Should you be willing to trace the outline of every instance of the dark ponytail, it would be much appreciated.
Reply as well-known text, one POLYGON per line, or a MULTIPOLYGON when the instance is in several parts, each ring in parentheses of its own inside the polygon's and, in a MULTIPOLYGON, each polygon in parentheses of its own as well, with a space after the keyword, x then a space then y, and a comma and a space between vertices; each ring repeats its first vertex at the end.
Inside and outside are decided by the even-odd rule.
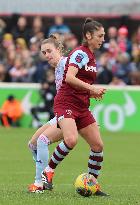
POLYGON ((85 22, 83 23, 85 24, 93 21, 93 19, 91 18, 86 18, 85 22))
POLYGON ((101 27, 103 27, 102 24, 96 21, 95 21, 91 18, 86 18, 86 19, 83 25, 83 38, 85 39, 84 42, 86 39, 86 33, 89 32, 92 34, 93 33, 101 27))

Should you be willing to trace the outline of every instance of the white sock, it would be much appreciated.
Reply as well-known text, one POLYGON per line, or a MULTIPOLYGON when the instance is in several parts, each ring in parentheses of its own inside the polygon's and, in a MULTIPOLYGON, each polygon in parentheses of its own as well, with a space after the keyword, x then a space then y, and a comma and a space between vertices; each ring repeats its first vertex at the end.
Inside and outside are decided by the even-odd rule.
POLYGON ((48 145, 50 144, 50 140, 47 137, 47 136, 41 134, 38 139, 37 142, 37 155, 36 166, 36 170, 35 183, 39 183, 38 182, 40 183, 41 179, 41 174, 42 172, 48 164, 49 154, 48 145))

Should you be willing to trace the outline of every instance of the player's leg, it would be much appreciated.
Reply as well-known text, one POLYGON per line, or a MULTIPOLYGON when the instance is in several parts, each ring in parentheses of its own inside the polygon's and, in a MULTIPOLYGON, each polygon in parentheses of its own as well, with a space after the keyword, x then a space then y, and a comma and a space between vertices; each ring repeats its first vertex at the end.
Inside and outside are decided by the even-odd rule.
POLYGON ((48 145, 51 143, 58 141, 62 138, 62 133, 60 129, 55 126, 57 125, 53 125, 49 127, 38 137, 37 142, 37 152, 36 167, 35 182, 28 187, 30 188, 28 188, 30 192, 43 192, 40 189, 44 190, 43 189, 43 185, 41 177, 41 174, 42 172, 48 164, 49 152, 48 145), (51 132, 51 136, 50 134, 51 132), (50 140, 51 138, 51 142, 50 140))
MULTIPOLYGON (((32 137, 28 143, 28 146, 32 153, 33 157, 33 158, 36 162, 37 156, 37 140, 40 135, 46 130, 48 130, 46 129, 52 126, 55 126, 56 128, 57 120, 56 122, 56 117, 53 118, 48 122, 37 130, 32 137)), ((55 138, 56 134, 54 137, 52 136, 49 137, 52 138, 52 140, 50 139, 53 143, 53 139, 55 141, 55 138)))
MULTIPOLYGON (((102 165, 103 159, 103 142, 101 138, 99 128, 93 117, 89 111, 85 118, 81 119, 81 125, 84 126, 84 123, 86 127, 81 128, 79 131, 79 132, 81 135, 86 141, 89 145, 91 149, 90 152, 88 163, 88 173, 92 175, 96 178, 99 176, 102 165), (92 120, 93 118, 93 122, 92 120)), ((100 190, 99 189, 96 193, 96 195, 103 196, 108 196, 108 195, 100 190)), ((79 126, 80 128, 80 125, 79 126)))
POLYGON ((28 146, 33 156, 33 158, 36 162, 37 156, 37 140, 40 135, 49 127, 52 125, 49 123, 48 123, 44 125, 37 130, 32 137, 28 143, 28 146))
POLYGON ((57 125, 52 125, 52 126, 48 128, 38 137, 37 144, 37 153, 36 168, 36 172, 35 183, 42 183, 41 174, 42 172, 48 164, 49 155, 49 151, 48 146, 50 144, 58 141, 62 139, 62 133, 60 129, 55 126, 57 125))
POLYGON ((99 176, 103 160, 103 144, 102 139, 101 139, 99 130, 98 126, 95 122, 80 130, 79 131, 79 132, 83 138, 84 138, 91 148, 90 153, 88 164, 88 173, 94 175, 95 179, 96 178, 99 176))
POLYGON ((52 178, 54 173, 54 169, 58 166, 57 165, 61 163, 62 161, 68 154, 71 150, 76 145, 78 137, 78 133, 76 125, 75 120, 71 118, 64 118, 59 121, 59 126, 61 127, 63 134, 64 140, 60 143, 59 144, 56 148, 54 152, 51 157, 48 167, 46 168, 42 174, 42 179, 44 182, 45 189, 52 189, 52 178))
MULTIPOLYGON (((41 173, 39 173, 43 170, 43 166, 37 162, 37 140, 40 135, 48 128, 52 126, 51 125, 48 121, 48 123, 39 128, 34 134, 28 144, 28 146, 33 156, 33 158, 36 164, 36 168, 35 181, 32 185, 31 183, 28 188, 29 192, 38 193, 38 192, 41 193, 43 192, 43 190, 41 178, 41 173)), ((48 154, 48 149, 46 146, 46 151, 48 154)), ((48 156, 47 157, 48 159, 48 156)))
POLYGON ((48 146, 51 143, 58 141, 62 138, 62 134, 60 129, 56 127, 56 118, 53 118, 53 119, 49 121, 49 123, 38 129, 36 133, 33 136, 29 144, 31 150, 34 155, 36 154, 35 158, 36 166, 36 171, 35 182, 29 186, 29 191, 31 192, 39 192, 38 188, 39 186, 39 189, 43 187, 42 181, 41 178, 41 173, 48 164, 49 153, 48 146), (36 189, 36 191, 34 191, 35 187, 36 189), (36 145, 37 143, 37 147, 36 145), (33 188, 33 191, 32 190, 33 188))
MULTIPOLYGON (((91 149, 88 162, 88 173, 92 175, 96 178, 99 176, 101 168, 102 168, 103 156, 103 143, 101 139, 98 127, 96 123, 96 122, 90 125, 85 128, 81 129, 80 132, 82 136, 87 142, 90 146, 91 149)), ((94 194, 97 196, 109 196, 109 195, 101 191, 101 189, 100 189, 94 194)))
POLYGON ((48 123, 44 124, 43 126, 38 129, 37 130, 33 135, 30 141, 34 146, 37 146, 37 140, 40 134, 42 134, 46 129, 52 125, 52 123, 51 125, 49 121, 48 123))

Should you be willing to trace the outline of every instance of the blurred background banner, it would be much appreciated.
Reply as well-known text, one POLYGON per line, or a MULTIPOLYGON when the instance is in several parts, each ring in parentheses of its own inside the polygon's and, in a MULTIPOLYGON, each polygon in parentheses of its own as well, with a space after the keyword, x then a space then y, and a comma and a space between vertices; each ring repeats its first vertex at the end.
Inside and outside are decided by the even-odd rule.
POLYGON ((39 104, 41 100, 38 91, 40 86, 37 84, 30 84, 26 85, 23 83, 24 84, 19 84, 13 83, 15 84, 11 84, 13 85, 5 83, 7 84, 0 85, 0 107, 7 98, 7 96, 12 95, 14 95, 17 99, 21 101, 23 112, 24 114, 20 121, 20 125, 23 127, 32 127, 32 117, 30 113, 30 110, 33 105, 39 104))
POLYGON ((91 98, 90 109, 93 113, 102 131, 103 130, 108 130, 114 132, 118 131, 135 132, 140 132, 140 127, 138 122, 140 121, 140 113, 139 98, 140 88, 134 87, 121 87, 115 88, 116 87, 109 88, 111 87, 107 86, 107 89, 109 89, 105 95, 104 99, 102 101, 98 102, 91 98))
MULTIPOLYGON (((21 101, 24 113, 19 125, 26 127, 40 127, 49 120, 54 117, 53 108, 53 99, 56 93, 55 84, 55 77, 54 68, 51 67, 40 51, 41 42, 52 34, 57 34, 64 46, 64 56, 68 56, 71 51, 81 44, 82 38, 82 26, 86 17, 91 17, 103 24, 106 33, 104 42, 100 50, 95 51, 97 68, 98 68, 96 85, 108 85, 109 90, 103 101, 97 102, 91 99, 91 110, 95 110, 95 116, 102 130, 109 130, 114 132, 121 131, 127 131, 136 132, 140 131, 138 124, 140 113, 138 103, 139 90, 134 86, 140 86, 140 0, 108 0, 104 1, 90 0, 86 1, 80 0, 75 1, 61 0, 37 0, 33 1, 27 0, 22 1, 20 0, 8 1, 1 0, 0 13, 0 82, 1 86, 0 95, 0 110, 5 102, 9 95, 13 95, 21 101), (112 90, 109 88, 116 85, 112 90), (123 85, 123 89, 119 88, 123 85)), ((5 114, 1 111, 0 116, 5 114)), ((3 125, 3 121, 0 123, 3 125)))
MULTIPOLYGON (((139 124, 140 118, 140 113, 139 98, 140 88, 134 86, 134 87, 129 86, 125 87, 120 87, 106 86, 108 90, 103 100, 98 102, 91 98, 90 106, 90 110, 94 112, 93 113, 102 131, 106 130, 114 132, 122 131, 129 132, 140 132, 140 128, 139 124)), ((43 103, 40 98, 39 94, 39 90, 40 86, 36 84, 20 84, 20 86, 16 84, 12 84, 12 86, 7 84, 0 85, 0 107, 8 95, 14 94, 16 98, 21 101, 24 114, 20 122, 22 127, 29 127, 36 126, 32 119, 30 111, 32 106, 39 105, 43 103)), ((46 122, 47 118, 47 114, 42 114, 40 116, 42 122, 46 122)))
POLYGON ((97 0, 87 0, 89 1, 81 0, 70 0, 72 1, 66 0, 38 0, 32 1, 26 0, 22 1, 20 0, 16 0, 12 1, 10 0, 4 1, 6 0, 1 0, 0 3, 1 4, 0 9, 0 13, 11 14, 9 13, 14 13, 35 14, 43 14, 43 13, 50 16, 58 14, 68 16, 76 15, 74 16, 83 15, 81 16, 90 15, 101 15, 99 16, 106 15, 140 15, 140 0, 110 0, 106 0, 105 2, 97 0))

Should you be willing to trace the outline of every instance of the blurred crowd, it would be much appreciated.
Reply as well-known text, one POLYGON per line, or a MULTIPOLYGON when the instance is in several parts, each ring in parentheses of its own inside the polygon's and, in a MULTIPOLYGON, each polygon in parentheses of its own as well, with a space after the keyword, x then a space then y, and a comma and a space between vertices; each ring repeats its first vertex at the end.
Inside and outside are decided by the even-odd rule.
MULTIPOLYGON (((36 122, 36 127, 40 127, 41 125, 40 113, 48 113, 49 115, 48 120, 54 117, 53 110, 53 99, 56 93, 54 71, 40 53, 40 44, 43 39, 48 38, 50 34, 55 33, 63 43, 64 47, 64 55, 67 56, 69 52, 80 44, 80 40, 68 25, 64 21, 63 17, 57 15, 54 19, 54 22, 48 29, 41 16, 39 16, 32 18, 32 22, 29 26, 28 18, 24 16, 18 16, 16 23, 11 25, 10 29, 7 29, 7 22, 2 18, 0 18, 0 82, 41 83, 41 88, 39 91, 40 96, 43 101, 43 104, 32 107, 30 111, 34 122, 36 122)), ((140 85, 140 26, 138 26, 136 30, 130 34, 128 29, 125 25, 118 28, 114 26, 105 29, 106 32, 105 41, 100 51, 96 52, 97 66, 98 71, 97 76, 97 84, 105 84, 121 86, 130 85, 140 85)), ((18 123, 23 113, 20 107, 20 103, 12 96, 8 96, 1 108, 0 113, 0 120, 2 125, 7 126, 18 126, 18 123), (15 112, 15 108, 19 107, 19 112, 15 112), (15 113, 19 113, 19 115, 15 117, 15 113)), ((79 34, 81 29, 79 25, 79 34)))
MULTIPOLYGON (((10 31, 7 32, 7 26, 5 21, 0 17, 0 82, 13 82, 40 83, 49 81, 50 75, 54 76, 53 68, 50 73, 50 67, 46 61, 40 53, 40 43, 43 39, 48 37, 51 33, 57 33, 61 39, 64 45, 66 55, 73 49, 81 43, 77 36, 73 33, 71 28, 65 23, 63 17, 57 15, 54 19, 54 23, 48 28, 47 33, 45 27, 42 17, 38 16, 33 18, 32 25, 28 25, 27 17, 23 16, 19 16, 16 24, 11 27, 10 31)), ((128 28, 124 25, 119 28, 114 27, 114 26, 107 28, 106 33, 105 41, 103 45, 101 50, 96 53, 97 61, 98 73, 97 80, 97 84, 125 85, 140 85, 140 25, 130 37, 128 28)))

